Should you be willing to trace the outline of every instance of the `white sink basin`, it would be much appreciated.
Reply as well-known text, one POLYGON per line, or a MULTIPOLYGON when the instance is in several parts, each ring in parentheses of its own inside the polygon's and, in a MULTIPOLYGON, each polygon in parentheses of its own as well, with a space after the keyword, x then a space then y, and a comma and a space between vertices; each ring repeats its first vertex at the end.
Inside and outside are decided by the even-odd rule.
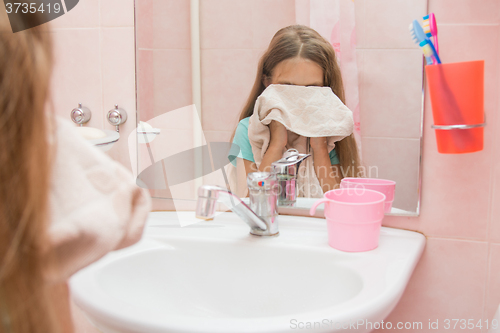
POLYGON ((299 328, 318 323, 329 332, 342 331, 341 327, 357 321, 358 328, 348 332, 370 332, 368 321, 372 323, 382 320, 390 313, 400 298, 424 247, 425 237, 418 233, 394 229, 382 228, 379 248, 372 251, 360 253, 346 253, 328 247, 325 220, 290 216, 280 216, 280 236, 266 238, 249 235, 249 227, 232 213, 221 214, 213 221, 200 223, 181 228, 177 221, 177 213, 182 219, 194 218, 194 212, 152 212, 143 238, 137 245, 110 254, 75 275, 70 282, 73 299, 103 332, 212 332, 216 333, 257 332, 290 332, 294 328, 304 332, 313 331, 299 328))

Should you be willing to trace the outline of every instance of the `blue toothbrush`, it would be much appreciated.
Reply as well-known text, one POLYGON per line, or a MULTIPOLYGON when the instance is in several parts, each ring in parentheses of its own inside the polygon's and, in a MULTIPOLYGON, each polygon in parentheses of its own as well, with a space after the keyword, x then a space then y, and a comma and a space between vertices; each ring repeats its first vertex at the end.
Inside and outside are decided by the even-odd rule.
MULTIPOLYGON (((427 38, 427 37, 422 27, 418 22, 417 20, 414 20, 410 25, 411 36, 414 42, 418 45, 422 47, 426 47, 427 44, 428 46, 432 52, 432 56, 435 60, 437 64, 441 64, 441 61, 437 52, 431 40, 427 38), (426 41, 426 43, 422 42, 426 41), (425 45, 421 45, 421 43, 423 44, 425 45)), ((426 56, 427 64, 429 64, 428 53, 426 55, 426 50, 424 50, 424 55, 426 56)))

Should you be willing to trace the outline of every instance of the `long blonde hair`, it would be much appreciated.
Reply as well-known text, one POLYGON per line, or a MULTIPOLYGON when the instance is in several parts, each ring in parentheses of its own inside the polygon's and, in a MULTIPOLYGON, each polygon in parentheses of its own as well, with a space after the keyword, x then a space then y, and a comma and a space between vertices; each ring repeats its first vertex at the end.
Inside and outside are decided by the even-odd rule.
POLYGON ((54 298, 54 288, 44 282, 44 271, 50 263, 50 253, 48 249, 47 225, 48 197, 50 166, 47 119, 44 110, 48 96, 50 75, 52 68, 51 40, 48 32, 39 27, 26 29, 44 22, 39 14, 21 15, 11 16, 11 22, 19 32, 13 34, 6 12, 0 13, 0 332, 26 333, 31 332, 61 332, 60 319, 56 315, 56 306, 54 298))
MULTIPOLYGON (((329 86, 345 105, 345 97, 340 68, 339 68, 333 48, 321 35, 314 30, 306 26, 298 25, 294 25, 280 29, 273 37, 268 48, 260 60, 255 81, 249 97, 239 117, 239 121, 252 115, 256 101, 265 89, 264 80, 272 78, 274 68, 281 62, 287 59, 299 57, 311 60, 318 64, 323 69, 323 86, 329 86)), ((356 143, 353 134, 336 143, 336 151, 339 157, 342 175, 344 177, 355 177, 359 167, 359 159, 356 143)))

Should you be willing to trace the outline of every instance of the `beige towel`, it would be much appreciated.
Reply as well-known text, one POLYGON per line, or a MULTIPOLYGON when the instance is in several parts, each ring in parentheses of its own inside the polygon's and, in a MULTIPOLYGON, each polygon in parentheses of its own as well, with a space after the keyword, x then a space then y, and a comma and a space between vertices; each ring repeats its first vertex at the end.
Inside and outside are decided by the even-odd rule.
MULTIPOLYGON (((270 142, 270 131, 268 125, 274 120, 283 124, 288 130, 288 143, 286 149, 295 148, 301 153, 306 153, 310 152, 307 142, 307 138, 314 137, 327 137, 327 142, 330 152, 335 146, 335 142, 349 136, 353 131, 353 114, 332 91, 330 87, 310 87, 290 85, 269 85, 258 98, 254 108, 254 112, 250 118, 248 131, 249 139, 256 164, 259 166, 270 142)), ((313 167, 313 157, 309 157, 301 166, 298 179, 299 189, 299 196, 308 197, 321 197, 323 193, 313 167)))
POLYGON ((139 240, 142 235, 144 224, 151 207, 151 201, 148 192, 136 186, 132 174, 124 167, 91 145, 76 132, 74 125, 62 119, 57 119, 57 126, 53 140, 56 149, 53 161, 50 194, 49 236, 56 254, 57 266, 53 271, 49 272, 47 278, 52 282, 64 281, 77 271, 102 257, 108 252, 128 246, 139 240))

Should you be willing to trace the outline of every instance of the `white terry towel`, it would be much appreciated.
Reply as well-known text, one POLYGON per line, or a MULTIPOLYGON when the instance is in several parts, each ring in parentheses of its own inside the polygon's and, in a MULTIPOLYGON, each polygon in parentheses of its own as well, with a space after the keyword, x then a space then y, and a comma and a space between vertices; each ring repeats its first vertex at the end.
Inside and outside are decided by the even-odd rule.
MULTIPOLYGON (((286 149, 295 148, 301 153, 309 152, 309 148, 306 143, 308 138, 315 137, 327 137, 327 142, 330 152, 335 146, 335 142, 340 140, 352 134, 354 122, 352 113, 333 92, 330 87, 310 87, 290 85, 273 85, 268 86, 258 98, 255 105, 253 113, 249 121, 248 135, 256 165, 259 166, 270 142, 270 131, 268 125, 274 120, 283 124, 288 130, 288 143, 286 149)), ((299 196, 312 197, 321 197, 323 193, 314 171, 312 161, 313 157, 309 157, 302 165, 306 168, 298 174, 299 196)))
POLYGON ((137 187, 131 173, 124 167, 90 144, 77 133, 73 125, 68 121, 58 118, 54 135, 51 139, 55 152, 52 162, 52 174, 49 203, 49 238, 56 255, 56 267, 47 274, 47 280, 55 282, 65 281, 77 271, 102 257, 107 253, 130 245, 138 241, 142 235, 144 224, 151 207, 151 200, 146 190, 137 187))

